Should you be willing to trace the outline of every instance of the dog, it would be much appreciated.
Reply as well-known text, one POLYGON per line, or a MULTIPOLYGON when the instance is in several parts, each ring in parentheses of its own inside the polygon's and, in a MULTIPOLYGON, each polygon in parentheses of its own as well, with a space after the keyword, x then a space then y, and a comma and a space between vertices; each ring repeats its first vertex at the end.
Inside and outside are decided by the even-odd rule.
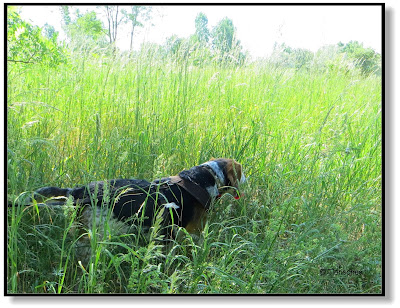
POLYGON ((203 229, 211 205, 224 194, 230 193, 236 200, 240 196, 239 185, 247 181, 240 163, 232 159, 221 158, 211 160, 202 164, 183 171, 177 175, 154 180, 150 182, 138 179, 117 179, 92 182, 87 185, 73 188, 44 187, 35 191, 33 197, 35 201, 50 205, 65 205, 68 199, 72 199, 73 205, 83 207, 82 216, 86 217, 85 221, 92 222, 93 206, 98 209, 97 213, 104 212, 110 213, 108 218, 131 224, 140 221, 147 228, 151 228, 157 216, 161 215, 164 226, 175 225, 185 228, 190 234, 199 234, 203 229))

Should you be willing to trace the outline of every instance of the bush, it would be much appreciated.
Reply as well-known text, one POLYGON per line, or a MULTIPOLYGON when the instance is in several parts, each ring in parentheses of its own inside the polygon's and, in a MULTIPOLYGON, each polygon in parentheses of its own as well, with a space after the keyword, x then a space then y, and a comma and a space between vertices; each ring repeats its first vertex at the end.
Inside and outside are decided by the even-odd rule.
POLYGON ((61 63, 65 63, 67 60, 65 52, 62 46, 57 43, 57 39, 58 33, 53 32, 50 39, 42 35, 42 30, 40 27, 34 26, 25 21, 23 21, 13 7, 8 7, 7 18, 7 62, 10 63, 30 64, 41 63, 48 64, 51 66, 56 66, 61 63))

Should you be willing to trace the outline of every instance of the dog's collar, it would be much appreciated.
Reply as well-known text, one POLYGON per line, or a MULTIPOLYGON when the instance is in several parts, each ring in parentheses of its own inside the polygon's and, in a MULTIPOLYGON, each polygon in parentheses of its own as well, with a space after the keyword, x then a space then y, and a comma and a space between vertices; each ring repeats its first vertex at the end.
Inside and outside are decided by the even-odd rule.
POLYGON ((207 210, 208 210, 211 204, 212 200, 212 199, 209 193, 204 188, 192 181, 184 179, 179 176, 171 176, 169 182, 169 184, 177 184, 191 195, 207 210))

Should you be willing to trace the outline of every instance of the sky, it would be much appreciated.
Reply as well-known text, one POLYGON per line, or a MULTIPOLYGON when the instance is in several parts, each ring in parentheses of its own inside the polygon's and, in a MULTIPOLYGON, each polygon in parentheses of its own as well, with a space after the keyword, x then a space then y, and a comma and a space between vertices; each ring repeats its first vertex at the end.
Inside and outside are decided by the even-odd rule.
MULTIPOLYGON (((210 30, 224 17, 230 18, 237 30, 237 37, 241 42, 244 48, 254 57, 264 57, 271 54, 275 42, 282 43, 294 48, 303 48, 316 51, 323 46, 340 42, 346 43, 352 40, 362 42, 365 47, 371 47, 381 54, 381 41, 382 37, 381 20, 381 8, 377 6, 354 6, 347 5, 333 6, 326 5, 322 6, 268 5, 255 5, 239 6, 230 5, 216 6, 204 5, 188 6, 181 5, 177 6, 156 6, 153 11, 152 25, 148 24, 137 32, 134 46, 137 50, 144 41, 163 44, 167 38, 174 34, 180 37, 187 37, 195 32, 195 17, 200 12, 206 13, 210 30)), ((58 6, 22 6, 21 15, 24 20, 31 20, 32 24, 43 26, 46 22, 56 28, 60 33, 60 37, 63 38, 61 23, 62 18, 58 6)), ((119 32, 117 46, 123 50, 128 49, 130 43, 128 28, 119 32)), ((79 11, 84 12, 88 9, 95 9, 95 7, 81 6, 79 11)))

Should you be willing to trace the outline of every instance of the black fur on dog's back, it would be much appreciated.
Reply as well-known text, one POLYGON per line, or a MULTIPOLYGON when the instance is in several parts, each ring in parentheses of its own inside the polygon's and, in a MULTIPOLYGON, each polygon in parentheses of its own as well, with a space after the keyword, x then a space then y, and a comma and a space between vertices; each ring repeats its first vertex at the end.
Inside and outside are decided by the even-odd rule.
POLYGON ((72 197, 74 205, 78 205, 104 207, 111 207, 115 218, 131 223, 135 220, 131 218, 142 218, 145 226, 150 227, 158 211, 172 203, 172 210, 164 215, 164 224, 169 224, 173 221, 174 224, 184 227, 188 225, 195 215, 193 207, 188 205, 198 204, 197 200, 190 194, 176 184, 169 184, 169 178, 164 178, 153 182, 135 179, 118 179, 103 181, 92 182, 85 186, 80 186, 72 188, 45 187, 37 190, 34 195, 35 200, 44 201, 49 198, 72 197))

